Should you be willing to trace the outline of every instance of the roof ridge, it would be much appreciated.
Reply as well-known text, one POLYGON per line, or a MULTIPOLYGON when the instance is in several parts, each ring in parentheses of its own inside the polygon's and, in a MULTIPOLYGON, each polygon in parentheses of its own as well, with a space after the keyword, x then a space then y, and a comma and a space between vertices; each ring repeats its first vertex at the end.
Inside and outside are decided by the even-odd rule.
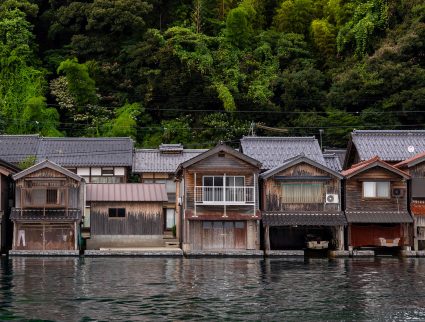
POLYGON ((287 137, 273 137, 255 136, 243 136, 241 140, 248 139, 248 140, 252 139, 256 139, 263 140, 261 139, 274 140, 285 140, 289 139, 306 140, 318 140, 314 137, 316 136, 312 136, 294 137, 295 136, 287 137))

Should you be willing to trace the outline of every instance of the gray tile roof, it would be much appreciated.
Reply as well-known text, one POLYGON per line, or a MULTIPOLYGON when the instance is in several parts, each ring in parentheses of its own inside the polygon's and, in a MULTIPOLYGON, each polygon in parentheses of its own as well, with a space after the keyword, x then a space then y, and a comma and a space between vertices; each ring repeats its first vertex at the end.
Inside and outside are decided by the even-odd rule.
POLYGON ((413 222, 413 220, 409 213, 404 211, 400 212, 392 211, 347 211, 345 212, 348 223, 409 223, 413 222))
POLYGON ((83 181, 83 178, 61 166, 55 163, 50 160, 44 160, 40 162, 18 173, 17 173, 12 176, 14 180, 18 180, 30 174, 45 168, 48 168, 56 171, 60 173, 77 181, 83 181))
POLYGON ((334 153, 324 153, 323 156, 325 160, 327 167, 337 172, 340 172, 342 169, 342 165, 340 161, 340 158, 334 153))
POLYGON ((343 212, 263 212, 262 217, 263 224, 271 226, 303 225, 306 226, 329 226, 346 225, 347 221, 345 217, 343 212))
POLYGON ((0 158, 6 161, 16 165, 29 156, 36 156, 38 149, 40 137, 37 135, 0 135, 0 158))
POLYGON ((343 165, 344 164, 345 158, 347 151, 347 149, 343 149, 332 148, 328 149, 324 149, 324 154, 334 154, 338 156, 341 165, 343 165))
POLYGON ((132 166, 133 141, 129 138, 44 138, 37 135, 0 135, 0 158, 14 164, 18 164, 24 159, 29 156, 36 156, 38 162, 48 159, 65 167, 88 166, 132 166))
POLYGON ((41 138, 40 144, 37 155, 39 161, 46 159, 46 158, 56 163, 66 167, 87 166, 124 166, 131 167, 133 155, 133 141, 129 138, 41 138))
POLYGON ((425 130, 410 131, 406 130, 354 130, 351 135, 353 143, 359 155, 360 161, 368 160, 376 155, 385 161, 396 162, 410 158, 418 153, 425 152, 425 130))
POLYGON ((165 173, 174 173, 177 169, 180 164, 197 156, 202 153, 209 151, 204 149, 185 149, 178 153, 163 153, 158 149, 136 149, 134 157, 133 172, 138 173, 148 172, 165 173))
POLYGON ((325 166, 327 166, 318 142, 314 137, 262 137, 250 136, 241 138, 241 148, 243 153, 261 162, 262 164, 262 169, 267 170, 280 166, 287 160, 296 156, 303 154, 310 159, 325 166))

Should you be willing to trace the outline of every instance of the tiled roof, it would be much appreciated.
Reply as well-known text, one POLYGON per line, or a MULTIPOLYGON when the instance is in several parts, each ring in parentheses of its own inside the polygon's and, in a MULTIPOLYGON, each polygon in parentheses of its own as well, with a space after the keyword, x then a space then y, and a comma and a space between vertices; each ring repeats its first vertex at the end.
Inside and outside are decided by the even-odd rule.
POLYGON ((165 184, 145 184, 130 183, 126 184, 88 184, 86 196, 87 201, 111 201, 118 202, 116 201, 137 202, 159 202, 168 201, 168 197, 165 188, 165 184))
POLYGON ((377 156, 374 157, 368 160, 360 162, 356 164, 355 164, 350 168, 341 172, 342 175, 348 178, 349 178, 361 172, 376 166, 379 166, 384 168, 390 171, 398 174, 401 176, 406 178, 406 179, 410 177, 409 174, 399 169, 394 166, 383 161, 377 156))
POLYGON ((420 153, 412 157, 394 165, 395 167, 402 168, 407 166, 407 167, 415 165, 425 160, 425 152, 421 153, 420 153))
POLYGON ((409 223, 413 222, 413 220, 409 213, 404 211, 400 212, 392 211, 346 211, 345 214, 348 222, 351 223, 409 223))
POLYGON ((329 226, 346 225, 347 221, 345 217, 343 212, 262 212, 262 220, 264 225, 275 226, 299 225, 310 226, 329 226))
POLYGON ((37 135, 0 135, 0 158, 6 161, 16 165, 29 156, 36 156, 38 149, 40 137, 37 135))
POLYGON ((325 160, 327 167, 337 172, 340 172, 342 169, 342 167, 339 156, 334 153, 324 153, 323 156, 325 160))
POLYGON ((324 154, 335 154, 339 159, 341 165, 345 164, 344 163, 347 150, 345 149, 341 149, 333 148, 331 149, 324 149, 324 154))
POLYGON ((303 154, 310 159, 323 165, 327 166, 317 140, 313 137, 262 137, 250 136, 241 138, 241 147, 243 153, 261 162, 262 164, 262 169, 268 170, 280 166, 285 161, 296 156, 303 154))
POLYGON ((37 155, 38 160, 48 159, 63 166, 70 167, 75 166, 132 166, 133 142, 130 138, 42 138, 40 144, 37 155))
POLYGON ((177 169, 180 164, 197 156, 202 153, 208 151, 203 149, 185 149, 179 153, 163 153, 158 149, 136 149, 134 159, 133 172, 138 173, 148 172, 165 173, 174 173, 177 169))
POLYGON ((0 158, 10 163, 17 164, 29 156, 36 156, 38 162, 48 159, 65 167, 88 166, 132 166, 133 141, 129 138, 44 138, 37 135, 0 135, 0 158))
POLYGON ((406 130, 356 130, 351 133, 352 140, 361 161, 370 159, 374 156, 379 156, 382 160, 390 162, 398 162, 410 158, 416 154, 425 152, 425 130, 410 131, 406 130))

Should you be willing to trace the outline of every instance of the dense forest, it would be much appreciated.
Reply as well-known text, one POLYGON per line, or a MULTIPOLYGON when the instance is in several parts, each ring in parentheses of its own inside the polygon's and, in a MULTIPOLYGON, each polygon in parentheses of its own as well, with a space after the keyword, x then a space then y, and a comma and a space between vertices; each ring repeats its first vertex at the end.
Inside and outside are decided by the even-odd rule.
MULTIPOLYGON (((353 129, 419 129, 425 127, 425 0, 93 0, 81 1, 59 0, 0 0, 0 133, 7 134, 39 133, 44 136, 132 136, 139 146, 154 147, 161 143, 181 142, 190 147, 204 147, 213 145, 219 140, 234 142, 250 132, 252 123, 278 128, 286 135, 316 135, 323 129, 323 143, 327 146, 345 146, 347 134, 353 129)), ((271 131, 255 127, 256 134, 269 135, 271 131)))

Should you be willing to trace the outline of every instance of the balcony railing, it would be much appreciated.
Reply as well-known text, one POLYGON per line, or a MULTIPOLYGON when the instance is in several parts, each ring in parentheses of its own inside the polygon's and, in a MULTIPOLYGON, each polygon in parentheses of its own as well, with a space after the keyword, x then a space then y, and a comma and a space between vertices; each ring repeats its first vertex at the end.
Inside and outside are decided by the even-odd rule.
POLYGON ((253 186, 221 186, 217 187, 207 186, 195 186, 195 204, 214 205, 247 205, 255 203, 255 191, 253 186))
POLYGON ((81 219, 81 210, 77 209, 31 209, 13 208, 11 212, 11 217, 10 215, 11 220, 24 221, 22 220, 39 221, 72 221, 81 219))

